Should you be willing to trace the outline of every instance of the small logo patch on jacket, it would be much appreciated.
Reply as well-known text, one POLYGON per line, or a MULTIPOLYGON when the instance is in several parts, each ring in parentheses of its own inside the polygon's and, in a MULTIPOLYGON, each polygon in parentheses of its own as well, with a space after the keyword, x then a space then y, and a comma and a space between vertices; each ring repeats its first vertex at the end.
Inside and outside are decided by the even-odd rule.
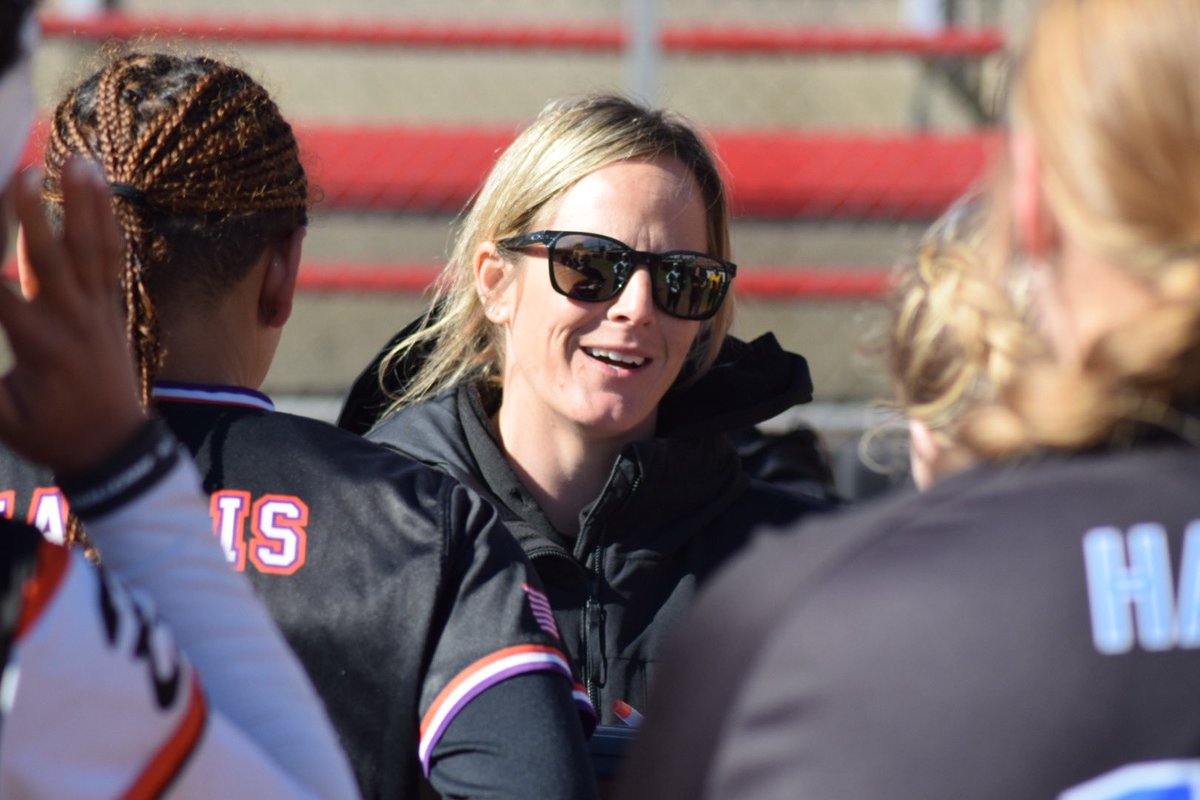
POLYGON ((539 590, 527 584, 522 585, 534 616, 539 625, 544 632, 556 639, 560 638, 551 606, 545 594, 539 590))

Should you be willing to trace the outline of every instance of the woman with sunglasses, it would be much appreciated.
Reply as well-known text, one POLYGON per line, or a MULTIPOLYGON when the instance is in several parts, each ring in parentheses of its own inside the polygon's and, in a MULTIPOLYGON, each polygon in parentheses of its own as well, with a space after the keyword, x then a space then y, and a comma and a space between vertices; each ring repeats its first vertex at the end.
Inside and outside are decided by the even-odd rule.
POLYGON ((628 798, 1040 798, 1104 800, 1195 796, 1200 776, 1200 408, 1200 0, 1048 0, 1040 5, 1014 80, 1005 178, 992 189, 995 239, 982 248, 989 280, 960 296, 982 323, 965 354, 997 385, 954 434, 981 463, 914 493, 759 543, 709 585, 676 641, 628 772, 628 798), (997 341, 1017 341, 1013 370, 990 370, 997 341), (1013 290, 1027 283, 1031 319, 1013 290), (695 698, 704 698, 707 714, 695 714, 695 698))
MULTIPOLYGON (((532 570, 491 506, 445 475, 322 422, 275 411, 270 398, 258 392, 291 311, 308 211, 308 182, 291 127, 265 89, 244 71, 207 57, 130 52, 117 57, 71 89, 54 110, 49 129, 42 196, 53 219, 67 213, 66 165, 81 156, 97 162, 125 239, 117 258, 125 329, 138 374, 138 393, 193 455, 210 502, 211 526, 231 567, 247 574, 323 700, 364 797, 416 797, 424 780, 445 797, 586 798, 595 795, 570 667, 552 626, 538 619, 541 597, 532 570)), ((51 476, 0 449, 0 499, 7 514, 38 521, 48 532, 63 531, 66 508, 51 476)), ((18 270, 28 294, 38 293, 27 253, 18 248, 18 270)))
POLYGON ((714 159, 697 132, 677 118, 614 96, 553 103, 502 154, 467 214, 429 314, 399 334, 359 380, 342 414, 342 426, 362 431, 384 410, 378 387, 389 389, 393 401, 368 437, 445 470, 492 500, 546 585, 558 628, 604 724, 635 725, 663 641, 700 582, 761 524, 794 521, 824 501, 789 495, 749 480, 723 434, 810 399, 811 385, 803 358, 782 351, 769 336, 747 345, 727 338, 737 268, 730 262, 726 194, 714 159))

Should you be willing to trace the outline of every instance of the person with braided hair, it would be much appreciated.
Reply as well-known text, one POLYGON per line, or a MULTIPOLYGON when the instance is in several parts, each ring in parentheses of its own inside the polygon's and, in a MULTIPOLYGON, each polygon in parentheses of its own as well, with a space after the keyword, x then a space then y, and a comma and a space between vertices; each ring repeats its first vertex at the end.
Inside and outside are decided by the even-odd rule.
MULTIPOLYGON (((214 530, 230 565, 249 576, 321 695, 366 797, 416 797, 423 776, 447 797, 586 798, 595 794, 569 668, 553 625, 541 615, 542 594, 521 550, 488 504, 442 474, 322 422, 277 412, 259 390, 292 307, 309 202, 308 185, 292 130, 264 89, 244 72, 209 58, 131 52, 116 58, 70 91, 53 112, 45 161, 44 199, 54 216, 66 209, 64 165, 79 154, 97 161, 112 191, 114 209, 125 234, 122 286, 128 338, 135 353, 142 401, 154 409, 194 456, 208 495, 214 530)), ((9 458, 0 471, 16 511, 60 531, 65 508, 50 479, 9 458)), ((27 293, 36 286, 19 247, 18 260, 27 293)))
POLYGON ((1065 800, 1194 797, 1200 783, 1200 525, 1200 71, 1200 0, 1047 0, 1040 4, 1012 85, 1009 144, 988 197, 993 226, 975 252, 981 284, 957 297, 980 327, 964 358, 994 386, 969 402, 953 437, 977 463, 919 493, 910 493, 761 542, 709 584, 661 673, 620 795, 629 798, 1061 798, 1065 800), (1010 369, 988 369, 997 352, 1013 359, 1010 369))
POLYGON ((6 213, 0 224, 0 251, 8 242, 7 208, 15 208, 25 234, 26 271, 37 277, 41 289, 27 302, 0 286, 0 322, 12 350, 12 362, 0 382, 0 440, 57 475, 105 558, 103 568, 87 562, 82 555, 45 541, 37 528, 0 516, 0 796, 11 799, 43 797, 95 798, 126 797, 210 798, 238 796, 348 798, 358 796, 351 771, 314 691, 246 580, 230 571, 211 535, 195 469, 174 438, 139 405, 116 291, 122 247, 105 180, 93 163, 73 157, 59 171, 63 208, 57 232, 43 211, 39 174, 12 177, 35 111, 30 70, 37 30, 29 1, 0 0, 0 193, 6 213))

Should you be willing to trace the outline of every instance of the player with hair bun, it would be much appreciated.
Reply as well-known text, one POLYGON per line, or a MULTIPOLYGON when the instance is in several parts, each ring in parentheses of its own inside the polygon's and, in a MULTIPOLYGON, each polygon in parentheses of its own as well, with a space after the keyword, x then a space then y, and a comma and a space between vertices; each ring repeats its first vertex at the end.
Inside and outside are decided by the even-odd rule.
MULTIPOLYGON (((248 575, 310 675, 333 720, 365 796, 414 796, 423 773, 443 795, 586 798, 594 792, 567 662, 554 629, 540 624, 535 610, 540 593, 523 555, 489 506, 443 475, 321 422, 276 412, 270 399, 259 391, 292 308, 309 203, 308 184, 291 128, 265 90, 244 72, 209 58, 132 52, 118 57, 69 92, 54 111, 47 150, 44 198, 54 213, 65 208, 63 166, 79 154, 95 160, 104 173, 126 239, 121 287, 142 400, 158 412, 198 461, 214 527, 229 564, 248 575)), ((61 531, 63 505, 48 477, 12 461, 0 472, 21 513, 61 531)), ((37 293, 36 282, 19 257, 26 292, 37 293)))
POLYGON ((955 435, 977 463, 918 494, 910 493, 758 545, 711 583, 659 677, 623 796, 631 798, 1058 798, 1065 800, 1189 797, 1200 783, 1200 541, 1200 69, 1200 0, 1048 0, 1041 4, 1012 85, 1006 179, 990 189, 990 206, 1008 258, 982 260, 984 281, 959 297, 965 319, 977 327, 959 362, 994 385, 971 403, 955 435), (1012 281, 1028 280, 1029 309, 1013 302, 1012 281), (997 352, 1014 359, 1010 369, 990 369, 997 352), (1026 338, 1033 346, 994 346, 1026 338))
POLYGON ((996 234, 995 216, 985 196, 972 193, 958 202, 931 227, 922 240, 913 259, 900 267, 891 300, 891 318, 887 341, 887 366, 895 393, 893 404, 906 420, 909 429, 911 473, 917 488, 928 488, 933 481, 966 467, 974 460, 969 450, 960 442, 962 426, 974 409, 995 400, 996 387, 1009 382, 1023 357, 1043 351, 1023 322, 1028 315, 1028 281, 1014 273, 1008 293, 994 290, 994 260, 1005 252, 996 234))

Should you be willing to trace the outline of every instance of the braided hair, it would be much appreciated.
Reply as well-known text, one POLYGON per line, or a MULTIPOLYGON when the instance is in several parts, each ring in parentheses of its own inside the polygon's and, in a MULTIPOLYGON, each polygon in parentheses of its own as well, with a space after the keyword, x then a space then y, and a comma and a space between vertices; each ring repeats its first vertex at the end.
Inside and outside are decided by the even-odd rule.
POLYGON ((119 58, 74 88, 55 109, 45 160, 44 198, 55 208, 62 203, 60 173, 70 154, 85 154, 99 163, 112 187, 115 210, 127 240, 122 281, 129 337, 134 348, 143 403, 148 403, 150 390, 163 358, 155 308, 163 300, 215 298, 245 275, 266 248, 307 223, 308 189, 294 134, 265 89, 242 71, 206 57, 181 58, 162 54, 132 54, 119 58))
POLYGON ((924 423, 942 448, 958 447, 958 426, 979 404, 994 401, 996 387, 1010 384, 1019 364, 1042 354, 1040 343, 1029 329, 1028 291, 1018 270, 1010 270, 1005 291, 997 291, 995 260, 1006 257, 1006 250, 999 246, 996 215, 991 197, 981 192, 965 196, 941 217, 924 236, 911 263, 903 265, 893 291, 888 345, 888 365, 896 395, 896 404, 906 417, 924 423))
POLYGON ((112 188, 114 209, 125 235, 124 264, 120 282, 143 405, 150 402, 151 389, 164 358, 156 308, 165 303, 195 303, 218 299, 250 271, 264 250, 307 224, 308 186, 293 132, 264 88, 240 70, 207 57, 133 53, 119 57, 72 89, 54 111, 45 158, 44 196, 53 214, 61 214, 61 174, 68 157, 79 153, 98 162, 112 188))
MULTIPOLYGON (((1149 297, 1148 308, 1129 313, 1118 307, 1107 310, 1114 319, 1075 364, 1044 357, 1023 363, 1000 393, 1002 402, 980 413, 963 432, 975 450, 989 458, 1045 448, 1076 449, 1129 442, 1150 428, 1200 443, 1200 180, 1200 76, 1195 67, 1195 52, 1200 43, 1200 0, 1088 0, 1048 0, 1042 6, 1015 77, 1011 105, 1013 125, 1036 145, 1040 163, 1039 189, 1048 217, 1066 238, 1108 264, 1149 297)), ((1046 270, 1054 269, 1052 252, 1046 270)))

